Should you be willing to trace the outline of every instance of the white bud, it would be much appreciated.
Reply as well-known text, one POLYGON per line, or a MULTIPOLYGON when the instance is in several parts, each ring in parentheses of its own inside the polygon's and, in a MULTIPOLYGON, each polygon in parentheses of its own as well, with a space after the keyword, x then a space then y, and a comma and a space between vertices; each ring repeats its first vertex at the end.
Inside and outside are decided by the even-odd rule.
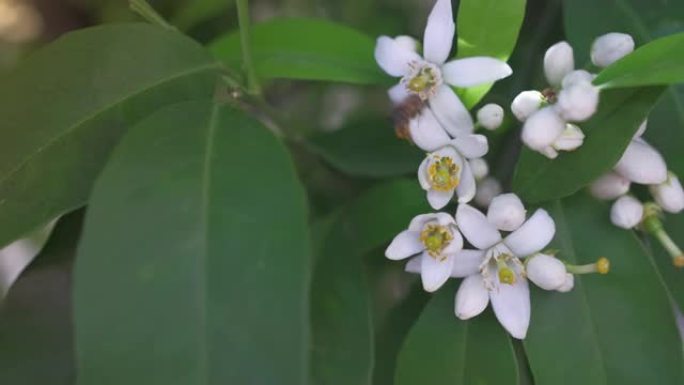
POLYGON ((562 88, 568 88, 580 83, 591 83, 597 75, 592 74, 585 70, 576 70, 571 72, 564 77, 562 81, 562 88))
POLYGON ((634 134, 633 139, 636 139, 642 137, 645 132, 647 128, 647 125, 648 121, 646 118, 641 124, 638 129, 636 133, 634 134))
POLYGON ((548 146, 539 151, 540 153, 550 159, 554 159, 558 157, 558 151, 552 146, 548 146))
POLYGON ((486 161, 482 158, 474 158, 469 160, 469 164, 472 172, 475 179, 479 181, 486 177, 489 173, 489 167, 486 161))
POLYGON ((657 150, 641 139, 631 141, 618 163, 616 164, 615 169, 621 175, 633 182, 643 184, 659 184, 665 182, 667 178, 667 167, 665 161, 657 150))
POLYGON ((667 179, 664 183, 650 186, 650 191, 658 205, 665 211, 676 214, 684 210, 684 191, 678 178, 674 173, 669 173, 667 179))
POLYGON ((500 127, 503 121, 504 115, 504 111, 502 107, 496 104, 488 104, 479 109, 477 113, 477 120, 480 125, 485 128, 489 130, 494 130, 500 127))
POLYGON ((594 64, 599 67, 606 67, 630 53, 634 50, 635 44, 633 39, 630 35, 622 33, 608 33, 597 38, 593 43, 591 49, 591 59, 594 64))
POLYGON ((590 83, 582 82, 578 82, 567 88, 563 88, 558 95, 556 107, 560 116, 565 120, 579 122, 587 120, 596 112, 599 101, 599 89, 590 83))
POLYGON ((414 38, 410 36, 405 35, 401 35, 394 38, 394 42, 402 48, 410 51, 417 52, 419 47, 419 42, 414 38))
POLYGON ((561 119, 552 107, 545 107, 538 111, 528 118, 523 126, 522 133, 522 141, 530 148, 537 151, 541 151, 553 144, 561 134, 565 128, 566 123, 561 119))
POLYGON ((494 197, 498 195, 502 192, 502 188, 500 182, 493 177, 487 177, 478 184, 475 197, 474 198, 475 203, 480 207, 485 208, 489 206, 494 197))
POLYGON ((511 105, 511 110, 519 121, 523 122, 530 116, 540 109, 540 108, 545 97, 538 91, 534 90, 528 90, 520 93, 515 97, 511 105))
POLYGON ((574 69, 573 49, 567 42, 563 41, 552 45, 546 52, 544 58, 544 72, 549 83, 553 86, 559 86, 561 83, 563 78, 574 69))
POLYGON ((635 198, 629 195, 625 195, 615 201, 611 209, 610 218, 611 216, 611 221, 614 225, 625 229, 629 229, 633 228, 641 222, 643 215, 643 204, 635 198))
POLYGON ((581 129, 577 126, 573 124, 567 124, 565 129, 557 140, 553 143, 553 148, 560 151, 573 151, 580 147, 584 143, 585 136, 581 129))
POLYGON ((595 198, 603 200, 612 200, 626 194, 630 188, 630 181, 624 177, 614 172, 610 172, 605 174, 593 182, 590 187, 590 192, 595 198))
POLYGON ((563 293, 571 291, 574 287, 574 275, 569 273, 566 274, 565 282, 558 288, 556 290, 563 293))
POLYGON ((526 272, 528 279, 535 283, 539 287, 546 290, 556 290, 562 286, 565 283, 567 271, 563 262, 550 255, 540 253, 531 257, 526 266, 526 272))
POLYGON ((525 220, 526 216, 526 211, 523 204, 517 195, 510 193, 495 196, 491 201, 488 209, 487 216, 488 221, 496 226, 499 230, 506 231, 513 231, 520 227, 525 220))

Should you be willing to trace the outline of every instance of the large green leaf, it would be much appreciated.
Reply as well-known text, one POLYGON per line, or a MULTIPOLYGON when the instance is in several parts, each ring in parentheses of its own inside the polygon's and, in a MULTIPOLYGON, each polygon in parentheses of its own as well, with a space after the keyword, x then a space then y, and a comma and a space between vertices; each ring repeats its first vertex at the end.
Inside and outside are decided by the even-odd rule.
POLYGON ((399 180, 375 186, 351 203, 340 213, 334 217, 320 248, 312 285, 312 375, 314 384, 371 384, 374 357, 373 328, 371 317, 371 295, 366 278, 362 259, 363 255, 387 242, 399 231, 407 225, 411 218, 427 208, 422 191, 413 180, 399 180))
POLYGON ((395 384, 400 385, 427 384, 435 385, 506 384, 518 384, 518 377, 516 360, 510 338, 489 311, 472 320, 460 321, 454 314, 454 298, 457 286, 453 280, 435 293, 406 339, 399 356, 395 376, 395 384))
POLYGON ((681 343, 667 293, 651 259, 631 232, 613 226, 609 220, 609 204, 592 200, 588 195, 580 195, 553 205, 551 212, 557 224, 556 241, 553 246, 560 250, 560 256, 571 263, 592 263, 601 255, 611 259, 611 272, 606 275, 576 276, 574 289, 568 293, 532 290, 532 320, 525 346, 535 381, 538 385, 587 384, 684 384, 681 343))
POLYGON ((613 167, 619 160, 637 129, 663 92, 662 86, 603 91, 598 111, 592 119, 580 126, 587 135, 583 145, 575 151, 562 153, 558 158, 552 160, 528 149, 524 149, 519 160, 513 182, 513 189, 527 202, 541 202, 568 196, 594 180, 613 167))
MULTIPOLYGON (((515 46, 525 15, 526 0, 461 0, 459 3, 457 29, 458 45, 457 50, 458 58, 477 56, 487 56, 494 57, 504 60, 508 60, 515 46)), ((490 89, 493 84, 488 84, 459 92, 465 104, 470 108, 479 102, 490 89)))
POLYGON ((212 96, 218 65, 202 47, 182 35, 144 24, 124 24, 92 28, 69 34, 35 53, 18 68, 0 82, 0 133, 0 218, 0 245, 6 244, 63 213, 80 206, 86 201, 93 182, 113 146, 134 121, 162 105, 194 98, 212 96))
POLYGON ((615 88, 651 85, 666 85, 684 82, 684 33, 680 33, 658 39, 639 48, 634 52, 603 70, 593 82, 605 88, 615 88))
POLYGON ((118 146, 94 188, 75 271, 75 312, 79 374, 79 385, 158 384, 306 384, 308 375, 309 327, 308 285, 310 252, 305 195, 285 147, 259 123, 239 110, 214 105, 208 100, 173 105, 158 111, 135 127, 118 146))
POLYGON ((406 142, 397 138, 390 124, 385 119, 369 119, 354 122, 335 132, 317 135, 309 140, 309 148, 321 156, 334 167, 347 174, 364 177, 384 177, 404 175, 416 172, 418 166, 425 155, 422 151, 406 142))
MULTIPOLYGON (((307 80, 319 80, 365 84, 387 84, 390 79, 382 73, 374 59, 374 40, 367 36, 346 26, 323 20, 298 18, 300 19, 279 19, 255 25, 251 32, 251 46, 255 68, 258 76, 263 79, 281 78, 307 80)), ((240 33, 236 31, 215 41, 211 47, 216 56, 232 67, 239 68, 241 62, 240 33)))
POLYGON ((80 211, 69 215, 60 220, 45 248, 22 274, 0 306, 0 383, 5 384, 38 385, 50 384, 59 385, 74 385, 75 371, 73 340, 71 292, 71 272, 81 225, 82 213, 80 211))

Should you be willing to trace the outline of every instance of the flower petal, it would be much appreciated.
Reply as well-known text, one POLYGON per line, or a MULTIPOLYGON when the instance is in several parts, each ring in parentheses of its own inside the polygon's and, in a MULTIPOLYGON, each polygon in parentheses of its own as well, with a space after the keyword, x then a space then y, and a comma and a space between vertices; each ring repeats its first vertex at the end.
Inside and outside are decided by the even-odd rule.
POLYGON ((476 180, 471 168, 470 164, 468 162, 464 162, 459 184, 456 189, 456 194, 457 194, 459 203, 467 203, 471 201, 474 197, 477 191, 476 184, 476 180))
POLYGON ((439 65, 443 64, 449 56, 453 41, 455 30, 451 0, 438 0, 435 4, 428 18, 427 24, 424 32, 423 51, 423 55, 426 60, 439 65))
POLYGON ((399 83, 389 89, 388 90, 388 95, 392 103, 396 105, 400 104, 410 96, 410 94, 406 87, 403 83, 399 83))
POLYGON ((453 256, 457 254, 462 251, 463 247, 463 238, 461 234, 457 229, 456 226, 451 226, 452 233, 453 239, 449 244, 442 252, 443 254, 453 256))
POLYGON ((467 58, 454 60, 447 63, 442 67, 442 74, 445 82, 457 87, 470 87, 486 83, 491 83, 511 75, 512 71, 511 67, 505 62, 491 57, 469 57, 467 58))
POLYGON ((427 214, 421 214, 414 217, 410 222, 408 230, 417 231, 421 231, 426 223, 433 221, 435 221, 439 224, 444 226, 456 224, 454 218, 450 215, 446 213, 429 213, 427 214))
POLYGON ((531 309, 530 304, 530 297, 528 283, 526 279, 518 276, 516 282, 512 285, 498 283, 498 287, 489 292, 490 298, 494 312, 501 325, 516 339, 524 339, 529 326, 531 309))
POLYGON ((438 289, 449 279, 454 259, 452 255, 446 255, 444 260, 440 261, 432 257, 426 252, 423 252, 421 259, 421 277, 424 290, 428 292, 433 292, 438 289))
POLYGON ((421 57, 417 53, 410 50, 402 44, 398 44, 394 39, 386 36, 380 36, 377 40, 374 53, 376 61, 381 68, 388 74, 395 77, 399 77, 403 76, 409 72, 409 63, 413 61, 420 61, 421 57))
POLYGON ((433 189, 429 189, 427 193, 427 199, 431 207, 436 210, 442 209, 444 207, 450 202, 454 194, 454 190, 446 191, 438 191, 433 189))
POLYGON ((488 304, 489 300, 489 295, 482 278, 478 273, 465 278, 459 287, 455 299, 455 315, 462 320, 466 320, 475 317, 484 311, 488 304))
POLYGON ((451 273, 451 277, 457 277, 455 278, 465 277, 479 273, 480 266, 483 261, 485 254, 484 250, 474 250, 464 249, 457 253, 454 258, 454 261, 451 273))
POLYGON ((404 230, 395 237, 386 250, 385 254, 388 259, 395 260, 399 260, 404 259, 419 253, 424 250, 424 246, 420 240, 420 231, 404 230))
POLYGON ((428 179, 428 169, 430 162, 431 157, 429 155, 420 163, 417 174, 418 176, 419 183, 422 189, 427 190, 431 188, 431 185, 428 179))
POLYGON ((523 257, 536 253, 549 244, 555 235, 555 222, 545 209, 538 209, 526 222, 515 231, 507 236, 504 242, 516 256, 523 257))
POLYGON ((420 274, 421 271, 422 255, 423 254, 416 256, 409 259, 405 266, 405 271, 411 273, 416 274, 420 274))
POLYGON ((409 131, 413 142, 420 148, 426 151, 433 151, 447 144, 450 139, 442 126, 430 109, 425 108, 418 117, 413 119, 409 124, 409 131))
POLYGON ((484 135, 476 134, 470 134, 468 135, 460 135, 452 140, 451 140, 450 144, 456 148, 463 157, 470 159, 475 158, 479 158, 487 154, 489 148, 487 139, 484 135))
POLYGON ((461 232, 466 239, 475 247, 482 250, 486 249, 501 241, 501 237, 499 232, 494 225, 489 222, 483 213, 472 207, 467 204, 459 204, 456 214, 456 221, 461 232))
POLYGON ((667 178, 667 165, 659 152, 643 140, 642 139, 632 140, 621 158, 615 167, 615 171, 633 182, 644 184, 659 184, 665 182, 667 178))
POLYGON ((472 133, 474 129, 473 121, 469 112, 459 98, 449 86, 442 85, 437 91, 435 95, 429 99, 429 105, 435 116, 449 134, 453 137, 472 133))

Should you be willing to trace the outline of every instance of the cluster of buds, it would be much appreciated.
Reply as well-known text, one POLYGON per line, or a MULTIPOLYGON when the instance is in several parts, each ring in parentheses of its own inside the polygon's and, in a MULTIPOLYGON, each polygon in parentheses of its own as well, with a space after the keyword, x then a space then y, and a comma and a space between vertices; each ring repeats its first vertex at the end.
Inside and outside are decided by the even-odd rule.
MULTIPOLYGON (((512 102, 511 109, 514 115, 523 123, 522 140, 525 145, 551 159, 557 158, 559 151, 574 151, 584 143, 585 135, 578 124, 591 118, 597 110, 599 99, 599 88, 592 84, 596 74, 580 69, 575 69, 573 48, 565 41, 554 44, 546 52, 544 58, 544 73, 550 86, 542 91, 531 90, 520 93, 512 102)), ((634 42, 629 35, 618 33, 610 33, 595 39, 591 49, 592 63, 597 67, 606 67, 634 50, 634 42)))
POLYGON ((684 190, 677 176, 673 172, 668 171, 666 163, 662 155, 642 138, 648 122, 644 121, 640 126, 621 158, 612 171, 600 177, 589 187, 593 196, 602 200, 614 200, 611 210, 611 220, 614 225, 626 229, 639 228, 654 236, 663 246, 673 258, 673 263, 678 267, 684 267, 684 255, 677 245, 671 239, 665 230, 660 218, 663 212, 676 214, 684 210, 684 190), (631 184, 643 185, 647 186, 654 202, 644 203, 630 194, 631 184))

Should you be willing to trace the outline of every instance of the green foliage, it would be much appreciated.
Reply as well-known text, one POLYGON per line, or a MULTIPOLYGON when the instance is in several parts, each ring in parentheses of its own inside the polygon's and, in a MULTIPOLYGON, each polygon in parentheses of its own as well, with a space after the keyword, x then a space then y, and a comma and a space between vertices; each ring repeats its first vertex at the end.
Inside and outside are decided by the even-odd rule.
POLYGON ((131 125, 151 110, 167 104, 193 98, 210 96, 219 66, 201 47, 184 36, 141 23, 97 27, 69 34, 35 53, 0 83, 0 131, 3 135, 0 145, 0 217, 13 219, 0 222, 0 245, 4 245, 54 218, 85 203, 93 182, 112 148, 131 125))
POLYGON ((599 110, 589 121, 581 125, 582 130, 587 134, 584 143, 578 150, 561 154, 557 159, 549 159, 526 148, 522 152, 515 174, 513 184, 513 190, 528 202, 542 202, 569 196, 611 169, 619 160, 639 126, 663 92, 662 87, 647 87, 612 90, 602 92, 599 110))
POLYGON ((79 373, 78 384, 208 384, 212 383, 305 384, 308 366, 309 332, 307 291, 310 252, 305 195, 293 172, 292 162, 280 142, 255 120, 235 108, 217 106, 207 100, 172 105, 146 118, 129 133, 115 151, 94 188, 75 270, 75 315, 79 373))

